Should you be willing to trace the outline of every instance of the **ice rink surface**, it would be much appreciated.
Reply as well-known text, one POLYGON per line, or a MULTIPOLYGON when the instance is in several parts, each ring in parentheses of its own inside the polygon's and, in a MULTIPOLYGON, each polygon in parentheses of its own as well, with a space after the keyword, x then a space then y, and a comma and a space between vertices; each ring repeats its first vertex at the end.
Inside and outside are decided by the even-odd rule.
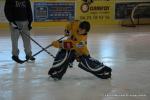
MULTIPOLYGON (((48 77, 47 73, 52 64, 53 60, 47 53, 43 52, 36 56, 36 61, 33 63, 16 64, 11 58, 11 46, 10 35, 9 30, 0 30, 0 100, 150 100, 150 26, 140 26, 133 28, 129 28, 113 26, 103 26, 99 27, 95 27, 90 31, 88 39, 88 46, 92 57, 98 59, 104 63, 112 68, 112 78, 107 80, 99 79, 92 75, 84 71, 78 67, 78 63, 74 62, 74 68, 69 68, 67 72, 64 76, 61 81, 55 81, 48 77)), ((48 28, 37 28, 33 29, 31 36, 44 47, 50 44, 52 41, 62 37, 63 28, 59 27, 52 27, 48 28)), ((19 40, 20 58, 25 59, 24 49, 21 38, 19 40)), ((32 48, 33 54, 42 49, 32 42, 32 48)), ((58 49, 53 48, 49 48, 48 50, 55 55, 58 49)))

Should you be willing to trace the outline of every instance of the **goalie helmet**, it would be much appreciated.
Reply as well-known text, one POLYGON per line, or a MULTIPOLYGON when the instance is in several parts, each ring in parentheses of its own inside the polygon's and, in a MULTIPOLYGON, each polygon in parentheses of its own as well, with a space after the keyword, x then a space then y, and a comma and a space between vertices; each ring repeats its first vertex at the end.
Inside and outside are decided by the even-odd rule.
POLYGON ((85 32, 89 32, 90 28, 90 23, 88 21, 84 21, 79 24, 79 28, 84 29, 87 31, 85 32))

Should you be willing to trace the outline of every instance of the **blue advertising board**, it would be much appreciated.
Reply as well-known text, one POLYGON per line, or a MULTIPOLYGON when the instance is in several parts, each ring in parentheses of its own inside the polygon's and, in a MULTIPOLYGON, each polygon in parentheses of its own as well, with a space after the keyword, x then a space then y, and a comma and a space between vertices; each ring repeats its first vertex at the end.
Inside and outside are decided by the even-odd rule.
POLYGON ((75 3, 69 2, 35 2, 34 5, 34 20, 35 22, 46 21, 62 21, 73 20, 75 16, 75 3))

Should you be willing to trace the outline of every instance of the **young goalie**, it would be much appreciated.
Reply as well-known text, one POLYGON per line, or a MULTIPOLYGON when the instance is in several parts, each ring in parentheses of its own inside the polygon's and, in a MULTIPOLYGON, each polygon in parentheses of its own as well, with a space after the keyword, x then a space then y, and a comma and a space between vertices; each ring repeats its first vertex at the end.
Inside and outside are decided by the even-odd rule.
POLYGON ((88 72, 89 72, 99 78, 106 79, 111 78, 111 68, 110 68, 106 66, 102 63, 97 60, 92 58, 89 53, 87 46, 87 35, 90 29, 90 23, 86 21, 83 21, 81 22, 77 20, 70 22, 67 26, 65 30, 65 35, 66 35, 69 37, 65 40, 59 41, 53 41, 52 44, 55 47, 60 49, 56 55, 56 59, 55 57, 52 68, 51 67, 48 73, 48 75, 49 75, 53 78, 57 80, 61 80, 67 69, 69 65, 73 63, 74 60, 76 60, 79 62, 78 67, 88 72))

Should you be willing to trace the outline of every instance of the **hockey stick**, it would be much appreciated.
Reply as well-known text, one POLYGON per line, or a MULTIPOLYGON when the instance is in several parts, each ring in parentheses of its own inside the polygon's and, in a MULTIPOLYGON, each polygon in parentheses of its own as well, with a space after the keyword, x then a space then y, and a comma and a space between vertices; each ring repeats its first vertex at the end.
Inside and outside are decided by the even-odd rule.
MULTIPOLYGON (((40 53, 46 49, 47 49, 53 45, 51 44, 49 45, 38 52, 33 55, 34 56, 38 55, 40 53)), ((65 35, 64 37, 62 37, 56 41, 59 41, 66 37, 65 35)), ((55 58, 54 56, 53 58, 55 58)))
POLYGON ((24 32, 20 30, 19 31, 19 32, 24 34, 25 35, 30 39, 41 48, 43 49, 41 50, 43 50, 51 56, 54 57, 52 54, 43 47, 31 37, 27 34, 24 32))
MULTIPOLYGON (((32 40, 35 44, 36 44, 41 48, 43 49, 33 55, 34 56, 35 56, 42 52, 43 51, 44 51, 50 55, 51 57, 55 58, 55 56, 48 51, 45 49, 47 49, 53 45, 51 44, 44 48, 45 47, 43 47, 31 37, 29 35, 18 29, 20 33, 22 33, 32 40)), ((64 37, 62 37, 56 41, 59 41, 66 37, 65 35, 64 37)), ((24 62, 28 61, 29 60, 25 60, 24 62)))

